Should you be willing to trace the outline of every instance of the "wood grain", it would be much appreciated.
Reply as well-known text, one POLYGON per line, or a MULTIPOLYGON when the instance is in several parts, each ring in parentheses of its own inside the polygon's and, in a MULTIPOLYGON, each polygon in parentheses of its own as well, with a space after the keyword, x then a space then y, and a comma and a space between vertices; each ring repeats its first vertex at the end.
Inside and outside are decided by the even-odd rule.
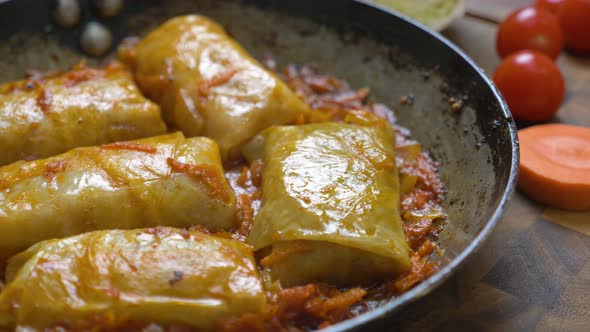
MULTIPOLYGON (((378 329, 384 331, 561 331, 590 331, 590 236, 590 213, 573 213, 552 209, 531 201, 520 193, 516 193, 509 205, 507 212, 490 238, 470 262, 460 269, 458 273, 431 295, 407 307, 392 321, 384 322, 378 329)), ((495 52, 496 24, 512 11, 533 1, 529 0, 467 0, 467 15, 450 26, 444 34, 462 48, 491 76, 501 60, 495 52)), ((567 97, 555 121, 590 127, 590 58, 575 57, 565 52, 558 58, 558 64, 567 82, 567 97)))

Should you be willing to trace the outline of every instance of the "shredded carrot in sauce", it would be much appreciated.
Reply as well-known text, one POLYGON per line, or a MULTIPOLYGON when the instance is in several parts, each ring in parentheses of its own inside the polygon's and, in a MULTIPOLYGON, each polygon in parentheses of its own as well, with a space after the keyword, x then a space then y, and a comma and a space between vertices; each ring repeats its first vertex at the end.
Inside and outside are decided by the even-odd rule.
POLYGON ((167 236, 173 233, 173 230, 169 228, 160 226, 155 226, 157 227, 153 227, 142 230, 142 232, 148 234, 153 235, 158 237, 162 237, 167 236))
POLYGON ((115 299, 119 299, 120 297, 120 291, 116 288, 105 288, 107 289, 103 289, 106 294, 111 297, 115 299))
POLYGON ((207 96, 209 93, 211 88, 217 86, 227 83, 239 70, 232 68, 217 74, 210 79, 201 81, 198 86, 198 91, 201 96, 207 96))
POLYGON ((82 61, 75 65, 68 71, 41 72, 33 69, 28 69, 24 81, 18 81, 5 84, 0 87, 0 94, 9 94, 15 92, 28 92, 40 89, 38 97, 38 103, 44 112, 48 112, 51 99, 51 94, 45 89, 46 83, 50 80, 56 80, 58 84, 68 87, 72 87, 83 82, 105 77, 120 71, 124 68, 121 63, 114 61, 106 65, 102 68, 86 68, 85 62, 82 61))
POLYGON ((428 218, 424 218, 414 223, 406 223, 404 228, 409 244, 411 248, 416 248, 422 244, 426 239, 427 236, 430 232, 431 228, 433 224, 433 220, 428 218))
POLYGON ((324 93, 331 92, 335 90, 335 88, 331 83, 330 85, 329 77, 314 77, 307 80, 305 82, 314 92, 319 93, 324 93))
POLYGON ((235 239, 245 241, 245 240, 250 232, 253 223, 254 217, 254 210, 252 206, 252 200, 250 194, 245 193, 238 196, 237 199, 236 208, 238 227, 234 234, 235 239))
POLYGON ((275 301, 271 302, 268 316, 266 319, 268 327, 273 322, 275 329, 278 325, 283 330, 301 330, 300 326, 311 326, 319 328, 328 326, 338 322, 351 316, 349 309, 352 305, 360 302, 367 293, 366 291, 360 288, 353 288, 344 291, 340 291, 330 286, 317 284, 309 284, 307 285, 288 288, 279 291, 275 301))
POLYGON ((155 154, 157 151, 156 147, 150 145, 138 143, 128 142, 117 142, 113 143, 100 145, 100 149, 111 150, 129 150, 148 153, 151 154, 155 154))
POLYGON ((324 325, 328 322, 337 322, 345 319, 348 314, 348 310, 350 306, 362 300, 362 299, 367 293, 366 291, 360 288, 353 288, 344 292, 335 294, 331 297, 323 298, 315 298, 307 302, 305 306, 305 311, 313 315, 314 316, 325 320, 324 325))
POLYGON ((254 191, 251 196, 252 200, 260 200, 262 197, 262 192, 259 190, 255 191, 254 191))
POLYGON ((308 284, 310 285, 300 286, 284 289, 278 292, 276 303, 271 308, 271 312, 281 320, 291 320, 305 313, 305 303, 318 293, 319 286, 315 284, 308 284))
POLYGON ((265 327, 265 322, 262 316, 250 313, 248 313, 238 317, 233 317, 216 322, 216 331, 223 332, 258 332, 271 331, 265 327))
POLYGON ((309 252, 313 248, 308 242, 304 241, 292 241, 292 242, 284 246, 277 248, 272 248, 271 254, 261 259, 260 265, 264 267, 271 266, 281 262, 293 255, 297 255, 303 253, 309 252))
POLYGON ((430 240, 426 240, 418 250, 412 253, 411 258, 411 270, 408 272, 401 275, 396 279, 388 284, 388 287, 394 292, 398 294, 405 292, 420 282, 436 272, 437 269, 435 264, 428 262, 428 259, 436 247, 430 240))
POLYGON ((62 77, 64 81, 64 85, 67 87, 72 87, 80 83, 92 80, 99 78, 102 78, 106 75, 104 70, 89 68, 80 68, 82 69, 73 70, 64 74, 62 77))
POLYGON ((52 161, 48 162, 45 166, 44 178, 49 182, 53 180, 57 174, 62 173, 60 172, 66 171, 65 170, 67 166, 67 161, 63 160, 55 160, 57 161, 52 161))
POLYGON ((204 182, 209 187, 209 197, 219 197, 226 203, 230 201, 230 189, 225 184, 225 178, 222 172, 221 172, 215 167, 211 165, 196 165, 183 163, 168 157, 167 161, 173 172, 184 173, 194 178, 204 182))
POLYGON ((342 105, 346 105, 350 103, 360 101, 358 102, 363 102, 369 96, 369 92, 370 92, 368 88, 364 88, 360 90, 359 90, 352 94, 344 94, 332 100, 332 102, 337 103, 342 105))
POLYGON ((244 166, 242 166, 241 169, 240 174, 237 180, 237 184, 241 187, 243 188, 247 188, 247 183, 250 178, 249 174, 249 170, 248 167, 244 166))
POLYGON ((202 232, 200 233, 207 234, 214 234, 215 232, 215 231, 202 225, 193 225, 187 230, 202 232))
POLYGON ((37 98, 37 103, 41 109, 43 113, 49 113, 51 109, 51 105, 53 97, 53 96, 50 91, 46 88, 42 87, 39 92, 39 94, 37 98))
POLYGON ((262 184, 262 175, 263 163, 261 160, 257 160, 253 162, 252 163, 250 167, 251 180, 253 185, 259 188, 262 184))

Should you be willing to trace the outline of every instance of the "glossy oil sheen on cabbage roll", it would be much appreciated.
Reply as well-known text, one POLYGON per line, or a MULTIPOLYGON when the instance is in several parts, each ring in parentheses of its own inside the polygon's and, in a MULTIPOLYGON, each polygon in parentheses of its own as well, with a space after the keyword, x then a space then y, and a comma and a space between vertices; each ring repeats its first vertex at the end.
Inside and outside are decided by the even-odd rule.
POLYGON ((77 67, 68 72, 28 78, 27 80, 0 85, 0 165, 5 165, 21 159, 30 160, 49 157, 65 152, 73 148, 160 135, 166 131, 158 106, 142 96, 132 79, 131 74, 120 65, 113 64, 103 69, 96 69, 77 67))
POLYGON ((223 159, 232 158, 239 154, 239 147, 261 130, 274 124, 285 124, 294 123, 301 116, 309 111, 308 107, 281 81, 273 74, 266 70, 223 30, 221 26, 206 17, 192 15, 173 18, 148 35, 136 46, 134 64, 137 82, 144 93, 159 103, 162 108, 163 115, 168 124, 181 130, 188 136, 204 136, 212 138, 219 144, 223 159))
POLYGON ((0 168, 0 253, 13 252, 43 240, 78 234, 86 231, 117 228, 122 229, 157 226, 173 226, 186 227, 198 224, 215 228, 227 229, 233 226, 235 215, 235 197, 224 176, 217 145, 210 139, 201 137, 185 139, 180 132, 158 137, 86 148, 79 148, 53 158, 28 162, 22 161, 0 168))
POLYGON ((97 231, 68 238, 44 241, 15 256, 9 261, 6 274, 6 286, 0 296, 0 327, 26 326, 43 332, 43 328, 59 326, 76 331, 115 328, 123 331, 130 323, 139 326, 155 323, 163 326, 182 325, 208 331, 214 329, 217 321, 249 313, 260 314, 265 308, 265 299, 251 247, 241 242, 207 235, 197 232, 164 227, 146 229, 97 231))
POLYGON ((262 204, 247 241, 257 250, 264 249, 271 254, 262 259, 261 264, 270 269, 272 277, 281 281, 283 287, 314 282, 326 282, 338 285, 345 285, 368 280, 390 277, 409 268, 409 250, 402 227, 400 215, 399 179, 395 161, 395 132, 389 127, 367 127, 348 124, 324 123, 299 126, 283 126, 271 127, 263 132, 263 137, 262 146, 261 152, 264 166, 262 174, 262 204))

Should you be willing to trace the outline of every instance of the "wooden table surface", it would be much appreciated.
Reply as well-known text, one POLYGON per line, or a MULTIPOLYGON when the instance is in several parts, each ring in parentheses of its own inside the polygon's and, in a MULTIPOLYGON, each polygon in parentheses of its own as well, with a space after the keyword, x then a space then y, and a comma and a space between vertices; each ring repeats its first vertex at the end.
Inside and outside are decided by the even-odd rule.
MULTIPOLYGON (((506 213, 490 238, 474 259, 470 260, 459 272, 434 293, 403 310, 395 321, 384 324, 383 331, 431 331, 590 331, 590 213, 569 213, 552 209, 529 200, 519 192, 513 196, 506 213)), ((533 2, 532 0, 467 0, 467 14, 449 27, 444 34, 462 48, 491 76, 500 60, 495 51, 496 24, 515 9, 533 2)), ((564 53, 557 60, 567 82, 567 97, 555 121, 590 127, 590 58, 577 57, 564 53)))

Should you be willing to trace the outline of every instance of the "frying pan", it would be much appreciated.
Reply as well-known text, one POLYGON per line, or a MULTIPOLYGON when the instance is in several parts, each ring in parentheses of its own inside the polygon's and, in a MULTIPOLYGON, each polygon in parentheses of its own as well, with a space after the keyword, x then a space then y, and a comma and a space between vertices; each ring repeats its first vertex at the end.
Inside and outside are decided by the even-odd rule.
MULTIPOLYGON (((370 87, 375 100, 386 104, 394 110, 399 123, 411 129, 413 135, 440 164, 440 173, 448 192, 444 203, 448 216, 448 224, 439 239, 443 255, 432 258, 442 266, 435 275, 399 297, 378 306, 372 311, 330 327, 325 331, 343 331, 369 327, 381 320, 394 317, 396 311, 433 290, 445 280, 478 249, 497 223, 514 188, 518 170, 518 144, 515 125, 506 105, 497 90, 475 63, 450 42, 416 22, 366 2, 349 0, 228 0, 172 1, 128 1, 124 13, 102 22, 113 31, 115 44, 127 35, 142 35, 170 17, 188 13, 200 13, 216 19, 248 50, 259 59, 269 52, 282 64, 314 64, 319 70, 347 80, 356 88, 370 87), (451 111, 449 98, 461 99, 464 106, 459 111, 451 111), (400 96, 411 96, 414 101, 411 105, 400 105, 400 96)), ((78 42, 81 24, 71 29, 61 29, 51 25, 49 17, 49 1, 14 0, 0 3, 0 81, 18 80, 27 69, 51 70, 67 67, 81 58, 78 42)), ((85 3, 83 20, 92 19, 92 13, 85 3)), ((101 62, 105 59, 90 59, 89 62, 101 62)))

